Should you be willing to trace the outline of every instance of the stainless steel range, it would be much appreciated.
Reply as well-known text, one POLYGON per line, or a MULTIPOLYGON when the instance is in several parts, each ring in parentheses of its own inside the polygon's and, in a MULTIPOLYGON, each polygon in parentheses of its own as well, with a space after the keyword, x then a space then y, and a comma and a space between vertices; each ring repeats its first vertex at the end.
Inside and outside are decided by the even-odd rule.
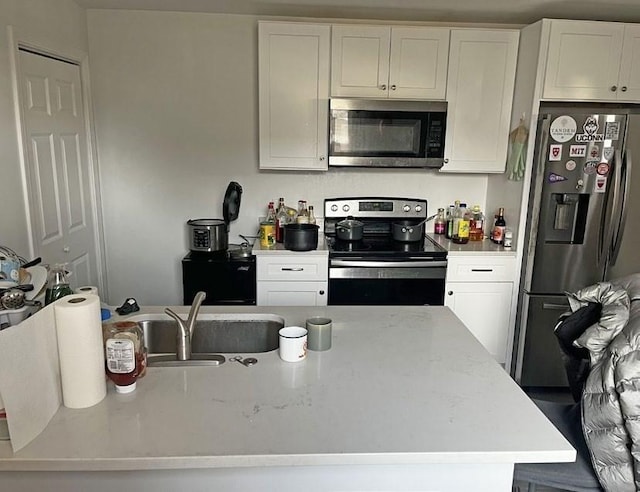
POLYGON ((400 198, 378 198, 359 197, 326 199, 324 205, 324 228, 329 248, 329 305, 443 305, 447 259, 447 251, 423 234, 416 241, 401 241, 394 238, 394 224, 402 223, 424 228, 423 224, 427 217, 427 200, 400 198), (337 224, 347 218, 352 218, 364 224, 362 239, 349 241, 338 238, 337 224))

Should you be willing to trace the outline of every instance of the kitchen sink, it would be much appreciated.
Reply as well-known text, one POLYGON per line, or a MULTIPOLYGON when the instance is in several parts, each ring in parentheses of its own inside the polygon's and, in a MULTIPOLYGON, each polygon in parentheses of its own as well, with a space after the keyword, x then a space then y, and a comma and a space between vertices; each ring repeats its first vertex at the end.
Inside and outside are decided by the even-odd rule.
MULTIPOLYGON (((218 365, 225 362, 224 354, 260 353, 271 351, 279 347, 279 331, 284 325, 284 319, 276 315, 266 314, 246 314, 202 314, 197 317, 191 341, 192 360, 178 361, 176 357, 177 341, 177 322, 164 315, 145 315, 135 316, 129 319, 138 323, 142 329, 145 343, 148 353, 148 366, 180 366, 203 365, 218 365)), ((182 317, 187 318, 185 313, 182 317)))

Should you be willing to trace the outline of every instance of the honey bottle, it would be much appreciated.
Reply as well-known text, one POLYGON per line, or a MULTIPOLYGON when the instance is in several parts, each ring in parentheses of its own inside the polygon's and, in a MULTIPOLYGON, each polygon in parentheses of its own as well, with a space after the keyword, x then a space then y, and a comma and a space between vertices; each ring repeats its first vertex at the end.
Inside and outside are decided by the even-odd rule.
POLYGON ((146 368, 145 353, 142 330, 137 323, 129 321, 123 321, 105 325, 103 329, 103 335, 105 342, 106 374, 116 384, 116 393, 130 393, 136 389, 136 380, 143 375, 146 368))

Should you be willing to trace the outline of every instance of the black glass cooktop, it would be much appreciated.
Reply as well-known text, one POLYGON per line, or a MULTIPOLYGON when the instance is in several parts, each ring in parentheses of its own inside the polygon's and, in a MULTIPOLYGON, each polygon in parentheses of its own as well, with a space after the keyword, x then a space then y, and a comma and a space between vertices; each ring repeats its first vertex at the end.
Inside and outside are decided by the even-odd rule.
POLYGON ((421 241, 411 242, 396 241, 391 236, 366 236, 360 241, 347 241, 341 240, 334 236, 327 237, 327 243, 331 257, 351 257, 355 256, 400 258, 404 257, 439 258, 446 259, 446 250, 434 242, 429 237, 424 237, 421 241))

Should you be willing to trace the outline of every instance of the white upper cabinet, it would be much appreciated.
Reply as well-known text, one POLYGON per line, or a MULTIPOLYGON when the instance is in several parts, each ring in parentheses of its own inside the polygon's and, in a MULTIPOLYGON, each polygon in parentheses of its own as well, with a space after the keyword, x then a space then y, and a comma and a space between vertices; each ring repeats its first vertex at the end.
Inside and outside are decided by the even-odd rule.
POLYGON ((446 77, 449 42, 449 28, 342 25, 333 25, 332 30, 331 83, 331 97, 359 97, 413 99, 444 99, 446 91, 446 77))
POLYGON ((496 173, 504 172, 507 154, 519 37, 519 31, 509 30, 453 29, 451 33, 447 90, 448 111, 445 144, 445 162, 441 172, 496 173))
POLYGON ((552 20, 550 29, 549 46, 544 80, 543 99, 618 101, 640 101, 640 26, 636 25, 610 22, 552 20))
POLYGON ((327 170, 328 132, 327 123, 328 119, 330 35, 330 25, 292 23, 259 22, 259 113, 260 169, 302 170, 327 170))

